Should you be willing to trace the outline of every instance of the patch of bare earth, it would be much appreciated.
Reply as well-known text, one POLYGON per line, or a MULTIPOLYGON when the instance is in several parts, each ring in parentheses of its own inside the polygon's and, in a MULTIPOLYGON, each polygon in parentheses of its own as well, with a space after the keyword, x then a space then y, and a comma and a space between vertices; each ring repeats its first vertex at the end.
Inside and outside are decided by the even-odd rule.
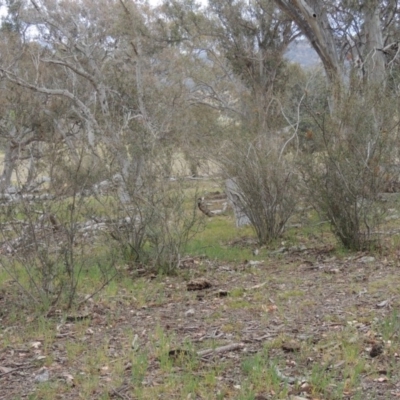
MULTIPOLYGON (((271 255, 265 253, 264 262, 254 266, 249 263, 238 265, 222 264, 200 259, 185 264, 177 277, 162 279, 141 278, 149 288, 154 288, 152 298, 141 304, 133 293, 123 291, 113 298, 101 297, 87 304, 85 310, 75 316, 51 314, 47 317, 52 327, 50 337, 33 336, 24 342, 13 343, 13 331, 16 337, 39 321, 28 318, 22 323, 16 322, 7 312, 10 308, 6 288, 0 297, 1 326, 0 347, 0 399, 45 398, 39 393, 53 393, 51 398, 73 399, 86 398, 96 399, 105 398, 125 399, 144 398, 182 398, 179 378, 175 381, 176 387, 160 389, 163 385, 172 386, 171 376, 185 375, 185 363, 175 360, 189 356, 196 365, 191 371, 205 385, 186 398, 235 398, 249 379, 242 362, 258 354, 267 355, 281 387, 286 388, 287 398, 323 399, 338 398, 336 388, 342 386, 342 398, 383 399, 400 398, 400 341, 395 327, 400 300, 400 273, 398 259, 360 253, 339 259, 323 247, 271 255), (147 359, 139 384, 135 379, 135 354, 146 354, 147 359), (318 386, 315 370, 326 372, 332 378, 327 387, 318 386), (350 382, 352 369, 362 363, 358 382, 350 382), (205 377, 212 370, 216 380, 210 383, 205 377), (54 386, 54 391, 43 392, 42 385, 54 386), (356 354, 346 354, 346 345, 356 350, 356 354), (169 369, 165 365, 167 359, 172 363, 169 369), (138 397, 138 384, 142 398, 138 397)), ((265 399, 281 398, 269 387, 258 387, 253 384, 254 398, 265 399)))

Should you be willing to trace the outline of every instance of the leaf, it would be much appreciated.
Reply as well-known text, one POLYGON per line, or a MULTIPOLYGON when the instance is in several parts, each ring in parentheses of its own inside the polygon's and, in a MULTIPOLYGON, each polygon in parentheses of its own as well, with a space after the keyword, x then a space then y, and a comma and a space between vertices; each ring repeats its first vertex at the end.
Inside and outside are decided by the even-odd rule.
POLYGON ((14 368, 3 367, 5 366, 0 366, 0 370, 3 374, 7 374, 11 372, 13 369, 14 368))
POLYGON ((74 377, 70 374, 66 373, 61 377, 63 377, 65 381, 68 386, 73 387, 75 386, 74 377))
POLYGON ((386 307, 389 303, 389 300, 384 300, 384 301, 377 303, 376 306, 378 308, 382 308, 386 307))
POLYGON ((139 348, 140 347, 138 335, 136 334, 135 334, 131 344, 131 348, 135 351, 137 351, 139 348))
POLYGON ((281 347, 284 352, 298 352, 300 349, 300 344, 297 342, 293 340, 289 340, 291 341, 285 342, 283 343, 281 347))

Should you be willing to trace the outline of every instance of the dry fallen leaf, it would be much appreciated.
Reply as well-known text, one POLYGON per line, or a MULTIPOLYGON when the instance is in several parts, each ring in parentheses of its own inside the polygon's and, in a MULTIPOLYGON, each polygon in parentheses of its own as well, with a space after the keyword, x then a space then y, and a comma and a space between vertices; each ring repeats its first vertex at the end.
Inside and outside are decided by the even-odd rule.
POLYGON ((382 308, 386 307, 389 303, 389 300, 384 300, 384 301, 377 303, 376 306, 378 308, 382 308))
POLYGON ((62 377, 64 378, 67 385, 71 387, 75 386, 74 379, 74 378, 71 374, 65 373, 62 377))
POLYGON ((2 374, 7 374, 13 370, 13 368, 3 367, 5 366, 0 366, 0 372, 4 373, 2 374))
POLYGON ((298 352, 300 349, 300 344, 294 340, 289 340, 291 341, 284 342, 281 347, 284 352, 298 352))
POLYGON ((270 305, 263 305, 262 308, 265 312, 272 313, 274 312, 279 308, 274 304, 270 305))

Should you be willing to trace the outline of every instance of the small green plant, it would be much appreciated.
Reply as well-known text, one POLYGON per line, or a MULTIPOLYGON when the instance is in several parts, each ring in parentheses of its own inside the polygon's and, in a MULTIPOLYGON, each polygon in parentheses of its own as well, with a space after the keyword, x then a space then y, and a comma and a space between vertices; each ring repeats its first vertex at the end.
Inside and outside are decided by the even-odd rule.
POLYGON ((334 383, 334 379, 333 372, 329 371, 329 366, 319 365, 317 364, 313 366, 310 377, 310 384, 314 389, 316 393, 314 394, 329 394, 330 386, 334 383))
POLYGON ((257 392, 268 391, 273 391, 281 396, 285 396, 287 393, 286 385, 282 387, 282 379, 279 375, 277 362, 280 360, 271 360, 267 347, 262 352, 252 357, 246 358, 242 363, 242 370, 246 377, 242 383, 243 386, 242 393, 246 395, 253 395, 247 392, 248 388, 253 388, 253 392, 257 388, 257 392))
POLYGON ((146 374, 149 363, 148 358, 148 356, 146 352, 142 352, 138 351, 140 352, 134 352, 132 355, 132 367, 131 371, 132 375, 132 383, 134 384, 135 388, 139 388, 141 387, 146 374))
POLYGON ((383 340, 387 341, 392 340, 396 337, 396 336, 400 330, 400 318, 397 310, 395 308, 379 325, 379 330, 382 336, 383 340))

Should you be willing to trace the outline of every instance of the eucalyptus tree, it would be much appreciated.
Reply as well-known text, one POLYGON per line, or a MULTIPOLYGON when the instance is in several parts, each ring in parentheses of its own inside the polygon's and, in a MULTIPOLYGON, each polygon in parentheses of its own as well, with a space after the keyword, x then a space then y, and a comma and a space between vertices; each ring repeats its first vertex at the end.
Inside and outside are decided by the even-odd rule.
POLYGON ((299 33, 292 21, 271 2, 267 0, 252 2, 239 1, 231 2, 216 0, 210 0, 210 12, 216 16, 216 27, 214 33, 216 37, 219 49, 228 62, 233 74, 242 82, 249 91, 242 104, 247 126, 252 126, 261 133, 265 134, 268 129, 273 127, 275 121, 280 119, 274 99, 283 95, 286 89, 285 85, 287 80, 288 67, 284 55, 289 45, 298 37, 299 33))
MULTIPOLYGON (((312 157, 306 160, 303 175, 309 195, 309 200, 323 217, 330 221, 333 232, 345 247, 359 250, 368 247, 374 240, 373 229, 382 219, 384 207, 376 205, 380 192, 385 189, 387 176, 386 171, 388 165, 398 162, 396 142, 399 134, 398 89, 396 81, 399 61, 398 43, 399 37, 397 30, 399 11, 398 1, 358 0, 322 1, 310 0, 289 1, 285 0, 273 0, 294 21, 319 55, 328 81, 329 98, 328 107, 320 113, 312 109, 307 110, 314 123, 315 130, 314 135, 322 151, 317 165, 312 157)), ((388 181, 398 180, 397 176, 390 176, 388 181)))
MULTIPOLYGON (((186 126, 197 119, 189 111, 190 86, 185 81, 185 56, 180 48, 170 46, 158 38, 154 26, 157 18, 154 10, 146 4, 120 0, 101 0, 94 2, 87 0, 21 0, 14 15, 17 22, 12 30, 4 24, 5 33, 1 38, 0 73, 3 85, 11 90, 17 88, 25 102, 17 112, 9 112, 2 128, 12 130, 19 123, 27 133, 23 138, 18 136, 17 152, 12 154, 18 160, 22 154, 21 149, 31 150, 34 142, 45 143, 42 155, 54 155, 57 165, 49 161, 47 167, 62 185, 63 193, 74 199, 77 192, 82 192, 81 182, 93 188, 95 182, 89 180, 98 165, 101 170, 97 178, 112 178, 116 188, 111 206, 101 208, 110 220, 124 221, 114 225, 113 237, 133 260, 176 267, 179 262, 180 253, 196 222, 196 212, 189 213, 179 183, 174 184, 173 190, 163 174, 165 149, 176 143, 177 131, 184 130, 179 121, 186 118, 186 126), (16 45, 8 45, 13 37, 16 45), (78 172, 83 170, 85 176, 78 176, 78 172)), ((15 166, 8 157, 6 171, 11 171, 15 166)), ((76 220, 70 218, 71 232, 76 230, 76 220)), ((4 96, 5 109, 14 106, 4 96)), ((104 196, 95 196, 103 206, 104 196)), ((88 218, 82 214, 76 218, 88 218)))
POLYGON ((345 76, 346 62, 351 61, 355 67, 360 70, 363 78, 383 88, 387 79, 389 67, 398 63, 397 45, 399 38, 397 27, 399 22, 399 6, 397 1, 385 0, 347 0, 322 2, 315 0, 300 0, 295 2, 286 0, 273 0, 294 21, 318 54, 323 64, 329 80, 335 85, 342 84, 345 76))
POLYGON ((179 67, 179 58, 171 56, 171 52, 154 40, 151 30, 152 8, 120 0, 102 0, 94 4, 88 1, 69 1, 31 0, 18 2, 18 13, 16 3, 12 3, 14 29, 5 31, 3 51, 9 55, 9 63, 3 56, 0 68, 4 82, 24 88, 39 98, 52 99, 41 103, 42 110, 63 137, 70 150, 72 160, 78 144, 85 143, 87 151, 111 165, 132 182, 140 183, 147 159, 155 158, 154 152, 160 148, 159 144, 168 140, 172 134, 172 127, 176 122, 175 114, 179 111, 188 90, 175 72, 179 67), (61 101, 70 105, 62 114, 54 104, 61 101), (10 46, 5 43, 13 35, 19 42, 19 46, 10 46), (72 126, 76 127, 77 141, 72 140, 72 135, 67 135, 72 126), (53 104, 51 110, 46 104, 53 104))

